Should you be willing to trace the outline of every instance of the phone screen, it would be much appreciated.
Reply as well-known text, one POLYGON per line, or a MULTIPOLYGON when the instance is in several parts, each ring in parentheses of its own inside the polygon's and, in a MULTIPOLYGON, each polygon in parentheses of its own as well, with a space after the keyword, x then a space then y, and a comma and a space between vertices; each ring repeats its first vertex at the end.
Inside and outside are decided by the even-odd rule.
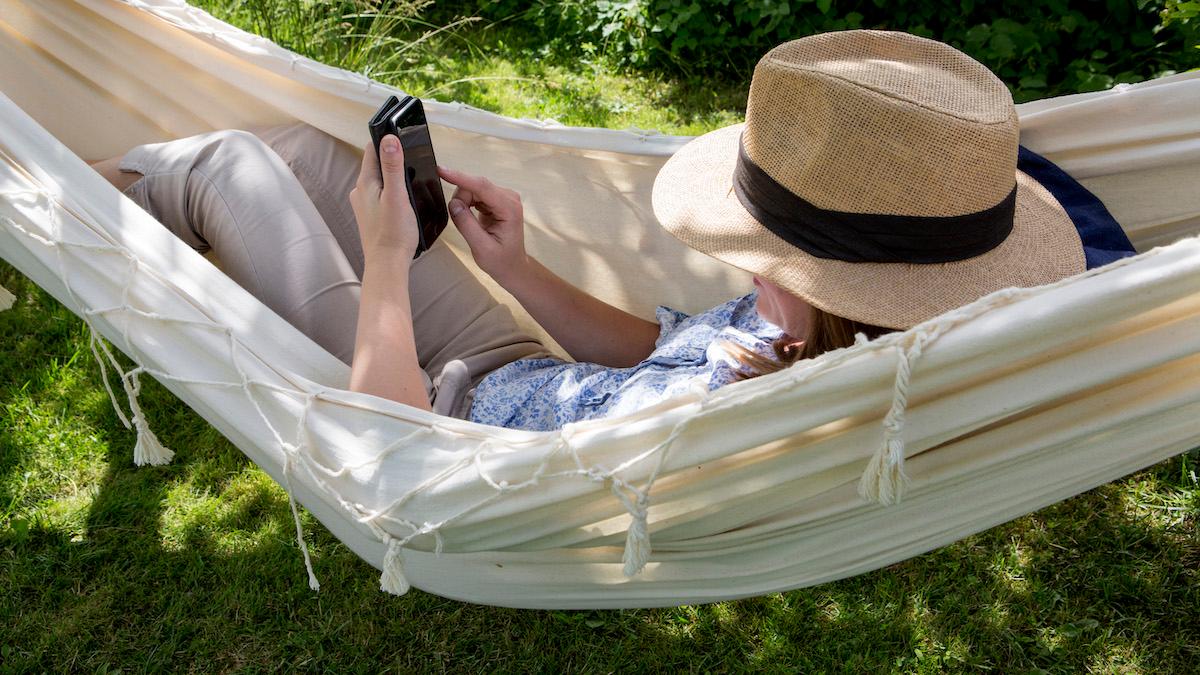
POLYGON ((401 103, 401 107, 393 114, 392 120, 403 149, 406 177, 410 197, 421 231, 421 244, 419 252, 430 247, 447 225, 448 214, 439 176, 436 170, 436 160, 422 104, 419 99, 411 98, 401 103))

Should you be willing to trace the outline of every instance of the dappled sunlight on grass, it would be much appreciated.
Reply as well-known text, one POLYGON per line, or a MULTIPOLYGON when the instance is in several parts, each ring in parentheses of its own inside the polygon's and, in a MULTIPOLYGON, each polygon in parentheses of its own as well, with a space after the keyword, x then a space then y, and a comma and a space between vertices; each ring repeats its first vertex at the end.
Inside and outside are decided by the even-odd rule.
POLYGON ((1115 636, 1094 655, 1089 660, 1086 667, 1088 672, 1098 672, 1121 673, 1125 675, 1141 675, 1145 673, 1155 673, 1162 672, 1153 667, 1148 668, 1143 665, 1141 655, 1134 645, 1128 643, 1119 636, 1115 636))
POLYGON ((282 516, 287 506, 286 493, 266 475, 249 467, 245 467, 215 486, 208 471, 200 471, 173 485, 166 493, 163 511, 159 517, 163 549, 177 551, 203 544, 216 554, 238 554, 265 545, 278 545, 282 542, 290 542, 292 522, 282 516))
POLYGON ((1014 595, 1026 595, 1029 591, 1026 573, 1029 562, 1028 552, 1023 552, 1020 542, 1014 538, 1003 550, 998 552, 991 569, 996 578, 1014 595))
POLYGON ((504 111, 511 116, 554 120, 567 125, 653 130, 682 135, 698 135, 713 129, 742 121, 746 93, 745 88, 727 84, 710 88, 688 87, 669 81, 638 81, 635 85, 625 78, 615 77, 601 70, 579 73, 555 65, 538 62, 520 71, 511 59, 502 56, 489 56, 481 58, 446 59, 447 67, 480 74, 476 77, 445 80, 446 73, 419 71, 407 74, 396 84, 416 95, 446 101, 461 101, 487 110, 504 111), (708 106, 713 111, 700 115, 685 115, 680 110, 708 106))
MULTIPOLYGON (((115 415, 88 346, 84 323, 2 261, 0 283, 18 296, 13 310, 0 313, 0 646, 5 646, 0 671, 159 671, 196 663, 197 670, 455 671, 809 671, 1186 672, 1200 662, 1200 513, 1199 454, 1181 457, 903 563, 822 586, 733 602, 649 610, 536 612, 473 606, 415 591, 400 599, 379 592, 379 573, 348 550, 306 512, 300 512, 322 592, 309 592, 285 491, 151 377, 143 378, 142 405, 154 431, 178 455, 169 466, 135 468, 131 456, 136 437, 115 415)), ((742 85, 616 75, 589 63, 560 64, 504 42, 503 27, 435 38, 391 64, 386 80, 415 93, 501 112, 577 125, 655 128, 671 133, 697 134, 741 120, 746 91, 742 85)))

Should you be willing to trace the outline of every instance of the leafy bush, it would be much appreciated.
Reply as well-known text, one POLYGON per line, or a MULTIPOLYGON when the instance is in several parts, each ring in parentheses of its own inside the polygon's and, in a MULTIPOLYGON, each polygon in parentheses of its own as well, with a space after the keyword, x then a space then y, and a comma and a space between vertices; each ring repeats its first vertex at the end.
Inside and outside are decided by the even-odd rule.
POLYGON ((474 10, 491 19, 510 19, 534 29, 561 55, 598 56, 622 65, 695 74, 703 73, 744 78, 764 51, 781 42, 814 33, 853 28, 876 28, 906 31, 948 42, 987 65, 1009 84, 1018 100, 1106 88, 1120 82, 1132 82, 1200 66, 1200 0, 1045 0, 1041 2, 966 0, 723 0, 502 0, 480 3, 474 10))

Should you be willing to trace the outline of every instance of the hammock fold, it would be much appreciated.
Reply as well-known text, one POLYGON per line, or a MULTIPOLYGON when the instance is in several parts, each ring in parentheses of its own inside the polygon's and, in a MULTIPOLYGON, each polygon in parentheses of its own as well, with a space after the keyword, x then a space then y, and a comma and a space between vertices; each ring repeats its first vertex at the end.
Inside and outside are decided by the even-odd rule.
MULTIPOLYGON (((381 570, 381 589, 398 594, 412 587, 471 602, 519 607, 588 608, 664 606, 752 596, 844 578, 906 559, 1095 487, 1200 444, 1200 137, 1200 72, 1020 105, 1023 143, 1058 164, 1104 200, 1142 254, 1049 286, 1001 291, 916 327, 709 393, 701 389, 631 415, 569 425, 559 432, 535 433, 476 425, 345 390, 350 370, 251 296, 101 178, 83 160, 114 156, 133 146, 212 130, 304 121, 361 148, 367 141, 365 119, 395 89, 299 56, 175 0, 0 0, 0 255, 85 320, 118 416, 138 434, 134 460, 147 465, 171 459, 136 404, 141 375, 156 377, 289 491, 301 548, 304 538, 295 504, 303 505, 356 553, 381 570), (105 339, 139 364, 123 370, 105 339)), ((608 302, 647 317, 658 303, 696 312, 747 291, 748 275, 680 245, 655 223, 649 196, 656 170, 687 138, 510 119, 458 105, 426 101, 439 158, 517 189, 525 201, 529 251, 558 273, 608 302)), ((323 564, 304 551, 311 586, 317 587, 323 564)), ((448 231, 450 245, 469 260, 463 241, 448 231)))

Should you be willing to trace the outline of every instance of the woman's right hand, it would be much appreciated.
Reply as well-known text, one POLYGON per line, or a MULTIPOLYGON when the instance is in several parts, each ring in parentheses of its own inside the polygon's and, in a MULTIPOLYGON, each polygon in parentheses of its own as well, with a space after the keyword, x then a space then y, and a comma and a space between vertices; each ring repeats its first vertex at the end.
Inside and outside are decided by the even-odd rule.
POLYGON ((480 267, 516 298, 522 307, 575 359, 620 368, 631 367, 650 355, 660 332, 659 324, 641 319, 609 305, 578 289, 526 254, 523 239, 523 211, 520 197, 516 192, 496 186, 487 179, 439 167, 439 176, 458 187, 450 203, 450 213, 480 267))
POLYGON ((520 196, 514 191, 497 186, 486 178, 439 166, 438 173, 443 179, 457 187, 448 207, 452 219, 469 246, 473 257, 480 268, 504 286, 506 278, 519 274, 527 267, 529 261, 524 248, 523 231, 523 209, 520 196))

